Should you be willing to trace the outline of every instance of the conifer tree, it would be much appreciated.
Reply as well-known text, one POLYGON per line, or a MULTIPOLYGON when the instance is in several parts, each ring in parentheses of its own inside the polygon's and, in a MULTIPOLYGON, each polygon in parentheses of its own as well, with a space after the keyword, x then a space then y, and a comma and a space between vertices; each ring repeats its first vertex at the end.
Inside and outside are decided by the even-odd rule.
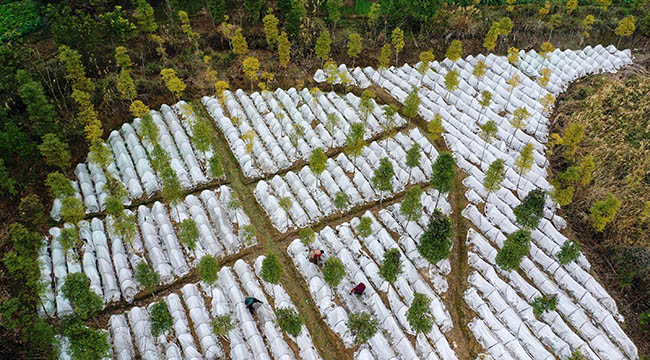
POLYGON ((431 121, 428 123, 427 128, 429 135, 429 136, 432 140, 436 140, 444 130, 442 123, 442 116, 438 113, 436 113, 431 121))
POLYGON ((259 19, 261 10, 263 6, 263 1, 261 0, 244 0, 243 2, 245 7, 249 14, 251 22, 256 24, 259 19))
POLYGON ((339 208, 340 214, 340 219, 342 219, 343 215, 343 211, 349 204, 348 196, 342 191, 340 191, 335 194, 334 203, 334 204, 338 210, 339 208))
POLYGON ((327 167, 327 156, 322 148, 317 148, 311 153, 309 160, 309 166, 311 171, 316 175, 317 179, 317 186, 320 186, 320 176, 327 167))
POLYGON ((518 187, 522 176, 530 170, 534 162, 533 153, 533 145, 529 143, 529 144, 525 145, 521 151, 519 157, 515 161, 515 167, 519 175, 518 182, 517 181, 516 191, 518 191, 518 187))
POLYGON ((489 90, 485 90, 481 92, 481 98, 479 102, 481 106, 481 112, 479 113, 479 117, 477 120, 478 123, 480 123, 481 116, 484 112, 485 110, 490 104, 492 98, 492 94, 489 90))
POLYGON ((407 150, 406 155, 406 164, 409 168, 409 173, 408 182, 410 182, 411 173, 413 168, 420 166, 421 150, 420 145, 415 141, 412 146, 407 150))
POLYGON ((498 266, 505 271, 510 271, 518 269, 523 258, 525 256, 530 252, 530 232, 527 230, 517 230, 507 237, 502 248, 496 255, 495 260, 498 266))
POLYGON ((542 217, 544 216, 545 192, 539 189, 531 190, 519 205, 513 209, 517 224, 526 229, 533 229, 537 227, 542 217))
POLYGON ((199 45, 198 42, 200 37, 199 33, 192 30, 190 21, 187 13, 181 10, 177 13, 181 22, 181 29, 186 36, 187 36, 188 40, 195 50, 198 50, 199 45))
POLYGON ((332 287, 337 287, 345 276, 346 272, 345 267, 341 261, 337 258, 333 257, 329 257, 324 263, 322 270, 323 274, 323 278, 328 285, 332 287))
POLYGON ((235 33, 232 39, 233 54, 241 56, 246 55, 246 54, 248 50, 248 45, 241 28, 235 29, 235 33))
POLYGON ((426 73, 430 68, 431 62, 435 61, 435 56, 432 49, 431 51, 431 49, 427 51, 422 51, 419 56, 420 62, 420 64, 417 70, 423 77, 426 73))
POLYGON ((326 5, 327 10, 328 12, 328 16, 327 18, 330 23, 335 26, 340 20, 341 16, 341 12, 342 2, 341 0, 327 0, 326 5))
POLYGON ((42 144, 38 145, 38 148, 41 154, 44 158, 46 164, 57 167, 64 171, 70 166, 70 162, 71 156, 68 145, 60 140, 56 134, 48 133, 43 136, 42 140, 43 140, 42 144))
POLYGON ((289 224, 289 220, 290 216, 289 211, 291 208, 293 204, 291 197, 286 196, 279 199, 279 205, 281 209, 285 211, 287 219, 287 228, 289 224))
POLYGON ((329 59, 331 48, 331 40, 329 31, 327 29, 323 29, 320 34, 316 41, 315 50, 317 56, 323 63, 329 59))
POLYGON ((347 321, 346 325, 354 337, 355 341, 355 344, 361 344, 365 343, 375 335, 378 330, 378 321, 370 314, 366 312, 359 313, 351 313, 347 321))
POLYGON ((155 20, 154 11, 150 4, 145 0, 135 0, 135 9, 133 13, 139 31, 143 33, 151 33, 157 31, 158 25, 155 20))
POLYGON ((282 67, 286 69, 287 66, 290 60, 291 44, 287 37, 287 33, 283 31, 279 36, 278 45, 279 60, 282 67))
POLYGON ((272 284, 279 284, 282 277, 283 271, 282 266, 276 254, 271 252, 263 260, 260 274, 263 280, 272 284))
POLYGON ((361 37, 357 32, 351 32, 348 37, 347 49, 347 53, 352 59, 352 67, 354 67, 355 61, 357 57, 358 57, 362 50, 362 46, 361 37))
POLYGON ((371 181, 376 190, 380 192, 380 208, 382 208, 382 204, 384 196, 383 193, 386 192, 391 192, 393 189, 393 185, 392 181, 395 174, 393 166, 389 159, 385 157, 380 159, 379 166, 374 172, 374 176, 372 177, 371 181))
POLYGON ((525 121, 531 114, 527 111, 526 107, 521 107, 514 110, 512 118, 511 117, 510 121, 511 126, 515 129, 512 134, 509 142, 509 146, 511 146, 515 135, 517 130, 520 130, 525 127, 525 121))
POLYGON ((173 325, 173 319, 168 309, 167 302, 163 299, 153 304, 150 309, 150 316, 151 330, 152 334, 155 337, 171 329, 173 325))
POLYGON ((391 47, 388 43, 382 47, 378 61, 378 67, 380 70, 384 70, 389 68, 390 64, 390 60, 392 52, 391 47))
POLYGON ((420 187, 416 185, 407 191, 404 199, 400 205, 400 214, 406 218, 407 222, 418 219, 422 214, 422 207, 421 198, 423 191, 420 187))
POLYGON ((216 284, 218 277, 218 273, 220 266, 218 261, 213 255, 205 254, 201 259, 198 266, 198 271, 200 276, 200 280, 205 283, 211 286, 216 284))
POLYGON ((45 94, 42 84, 40 82, 33 80, 27 72, 23 70, 18 70, 15 78, 19 85, 18 90, 18 94, 27 108, 29 123, 29 127, 38 135, 42 136, 55 130, 55 117, 56 113, 53 105, 45 94))
POLYGON ((453 40, 448 49, 446 53, 446 57, 453 62, 455 66, 456 61, 462 57, 463 51, 462 46, 462 42, 458 40, 453 40))
POLYGON ((578 5, 578 1, 576 0, 569 0, 566 4, 566 10, 568 15, 571 15, 578 5))
POLYGON ((491 193, 497 191, 501 186, 502 183, 505 178, 505 170, 504 161, 501 159, 497 159, 491 163, 486 172, 484 179, 483 184, 485 188, 488 192, 488 198, 491 193))
POLYGON ((174 94, 177 99, 181 97, 183 92, 186 88, 186 84, 179 78, 177 76, 175 70, 167 68, 161 71, 161 74, 165 83, 166 87, 174 94))
POLYGON ((380 265, 379 274, 383 279, 392 284, 396 281, 398 276, 402 273, 402 267, 401 254, 398 248, 394 248, 385 252, 383 258, 382 264, 380 265))
POLYGON ((415 292, 413 298, 411 305, 407 312, 407 319, 412 330, 416 332, 416 334, 423 333, 429 333, 434 325, 434 322, 429 305, 431 301, 425 294, 415 292))
POLYGON ((360 218, 359 223, 356 228, 356 229, 358 233, 362 238, 366 238, 372 234, 372 229, 371 227, 372 223, 372 219, 369 217, 365 217, 365 216, 360 218))
POLYGON ((404 106, 402 110, 403 114, 411 120, 415 119, 417 117, 421 100, 419 96, 417 87, 413 87, 411 93, 407 97, 404 103, 404 106))
POLYGON ((392 31, 391 36, 391 41, 395 52, 396 60, 395 66, 399 66, 398 57, 399 53, 401 52, 405 44, 404 37, 404 32, 398 27, 392 31))
POLYGON ((457 89, 459 84, 458 76, 458 72, 455 70, 451 70, 449 71, 448 71, 444 78, 444 82, 446 89, 450 92, 447 94, 447 98, 449 98, 449 94, 457 89))
POLYGON ((276 43, 278 43, 279 37, 279 33, 278 26, 279 20, 273 14, 271 9, 266 16, 262 19, 264 27, 264 31, 266 39, 267 44, 269 49, 273 49, 276 43))
POLYGON ((592 225, 597 232, 602 232, 607 224, 611 223, 615 218, 618 211, 620 207, 620 201, 610 193, 603 199, 595 202, 590 209, 590 217, 592 221, 592 225))
POLYGON ((445 194, 452 190, 456 176, 455 161, 451 153, 442 151, 438 156, 432 167, 432 174, 430 180, 432 186, 438 193, 437 199, 435 205, 436 208, 441 194, 445 194))
POLYGON ((362 92, 359 107, 363 116, 365 121, 367 121, 369 115, 374 109, 374 104, 373 100, 377 97, 376 96, 375 92, 369 89, 367 89, 362 92))
POLYGON ((481 60, 480 59, 474 67, 473 71, 473 75, 479 79, 479 80, 482 79, 485 74, 487 70, 487 66, 484 61, 481 60))
POLYGON ((364 140, 365 132, 365 125, 360 122, 356 122, 351 125, 349 132, 346 137, 345 148, 345 152, 354 159, 355 159, 362 154, 363 147, 367 146, 366 145, 366 141, 364 140))
POLYGON ((249 56, 244 59, 242 63, 243 71, 250 81, 251 85, 251 92, 253 89, 253 83, 258 80, 258 74, 260 67, 259 60, 255 57, 251 57, 249 56))

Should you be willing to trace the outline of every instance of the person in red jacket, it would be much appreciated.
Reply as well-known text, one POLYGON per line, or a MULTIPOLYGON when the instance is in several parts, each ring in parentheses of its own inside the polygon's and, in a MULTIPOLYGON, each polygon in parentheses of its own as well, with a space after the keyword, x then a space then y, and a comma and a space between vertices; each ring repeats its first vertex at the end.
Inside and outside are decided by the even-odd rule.
POLYGON ((324 251, 319 249, 314 249, 309 252, 309 260, 317 265, 318 265, 322 258, 321 258, 324 253, 324 251))
POLYGON ((362 295, 366 287, 364 283, 359 283, 356 287, 351 290, 349 294, 352 294, 353 292, 357 295, 362 295))

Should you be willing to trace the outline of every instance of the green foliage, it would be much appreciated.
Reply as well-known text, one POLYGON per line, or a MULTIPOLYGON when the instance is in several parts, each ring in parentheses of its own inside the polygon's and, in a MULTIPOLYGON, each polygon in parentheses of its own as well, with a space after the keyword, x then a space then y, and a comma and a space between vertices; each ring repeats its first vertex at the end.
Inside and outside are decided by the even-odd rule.
POLYGON ((345 152, 350 156, 354 158, 362 154, 362 148, 366 146, 366 141, 364 140, 365 130, 365 125, 361 122, 356 122, 351 125, 350 130, 346 137, 345 148, 345 152))
POLYGON ((585 360, 585 358, 580 351, 581 350, 576 350, 572 352, 571 355, 567 360, 585 360))
POLYGON ((372 184, 377 191, 384 192, 388 192, 392 191, 393 187, 392 181, 395 174, 393 166, 388 157, 385 157, 380 160, 378 168, 374 170, 374 174, 371 180, 372 184))
POLYGON ((539 316, 540 315, 548 311, 554 311, 556 308, 558 300, 556 294, 551 296, 544 296, 536 297, 533 301, 531 305, 535 314, 539 316))
POLYGON ((263 4, 262 0, 244 0, 243 2, 245 7, 249 14, 251 22, 255 23, 259 20, 260 16, 260 13, 263 6, 263 4))
MULTIPOLYGON (((150 4, 145 0, 135 0, 135 9, 133 13, 134 18, 136 19, 136 23, 140 32, 147 33, 155 32, 159 25, 155 22, 154 11, 150 4)), ((220 1, 213 1, 209 3, 217 3, 220 1)))
POLYGON ((279 33, 278 26, 279 20, 274 16, 272 12, 270 12, 264 16, 263 20, 264 30, 268 47, 272 50, 279 39, 279 33))
POLYGON ((611 223, 615 218, 618 211, 620 207, 620 201, 616 198, 610 193, 603 200, 597 201, 593 204, 590 210, 590 216, 594 229, 598 232, 602 232, 607 224, 611 223))
POLYGON ((168 309, 167 302, 163 299, 153 304, 150 309, 150 314, 151 330, 154 337, 156 337, 165 332, 171 329, 173 325, 173 319, 168 309))
POLYGON ((272 284, 278 284, 282 278, 283 270, 282 266, 276 254, 271 252, 263 260, 260 274, 263 280, 272 284))
POLYGON ((325 29, 326 30, 322 30, 316 42, 315 49, 316 54, 317 58, 318 58, 324 62, 328 60, 331 49, 331 45, 332 41, 331 40, 329 31, 325 29))
POLYGON ((25 0, 23 1, 4 2, 0 7, 0 44, 17 38, 36 30, 41 27, 42 23, 37 1, 25 0))
POLYGON ((129 71, 130 70, 122 69, 119 74, 117 82, 117 88, 121 98, 126 101, 131 102, 136 98, 137 94, 135 83, 129 71))
POLYGON ((432 166, 432 174, 430 180, 432 187, 440 193, 445 194, 452 190, 456 176, 455 160, 450 152, 441 152, 432 166))
POLYGON ((302 329, 303 319, 294 309, 286 307, 281 307, 276 309, 277 325, 284 331, 288 334, 294 337, 298 336, 302 329))
POLYGON ((420 164, 421 153, 421 149, 420 145, 416 142, 414 142, 412 146, 407 150, 406 155, 406 165, 411 168, 418 167, 420 164))
POLYGON ((110 356, 110 350, 111 346, 109 341, 107 332, 93 329, 85 325, 79 318, 73 317, 63 322, 63 335, 69 340, 69 352, 73 360, 94 360, 106 358, 110 356))
POLYGON ((126 212, 122 212, 120 215, 115 217, 113 226, 116 234, 121 237, 123 241, 131 243, 137 234, 137 227, 136 223, 135 214, 127 214, 126 212))
POLYGON ((135 272, 135 280, 148 291, 153 291, 158 285, 160 281, 160 277, 147 262, 141 261, 136 265, 135 272))
POLYGON ((418 333, 428 333, 432 329, 434 322, 429 306, 431 300, 425 295, 421 293, 415 292, 412 303, 407 312, 407 319, 412 330, 418 333))
POLYGON ((446 53, 446 57, 450 60, 455 63, 456 61, 462 57, 463 51, 462 46, 462 42, 458 40, 453 40, 450 45, 446 53))
POLYGON ((528 229, 533 229, 537 227, 542 217, 544 216, 545 192, 539 189, 536 189, 529 192, 520 205, 514 208, 513 212, 516 218, 517 224, 528 229))
POLYGON ((515 167, 520 176, 530 170, 534 162, 533 153, 533 145, 529 143, 530 144, 526 144, 515 161, 515 167))
POLYGON ((359 223, 356 228, 357 231, 362 238, 366 238, 372 234, 372 229, 371 227, 372 223, 372 219, 369 217, 361 217, 359 223))
POLYGON ((279 199, 279 206, 286 212, 288 212, 290 208, 291 209, 293 202, 292 203, 292 198, 288 196, 286 196, 279 199))
POLYGON ((77 229, 73 227, 67 227, 62 229, 60 234, 59 241, 63 248, 66 253, 70 249, 74 249, 80 247, 81 243, 79 238, 77 229))
POLYGON ((70 303, 73 307, 75 315, 82 319, 88 319, 94 317, 103 307, 103 302, 100 296, 90 289, 90 281, 86 275, 82 273, 69 273, 66 277, 61 289, 62 294, 70 303))
POLYGON ((400 206, 399 210, 401 215, 405 217, 408 221, 417 220, 422 214, 422 208, 421 197, 424 191, 417 185, 407 191, 405 197, 400 206))
POLYGON ((10 176, 8 171, 4 164, 4 160, 0 159, 0 189, 4 190, 7 193, 12 196, 16 195, 18 192, 16 188, 16 183, 14 179, 10 176))
POLYGON ((384 255, 382 264, 381 264, 379 273, 381 277, 387 281, 387 282, 392 283, 397 280, 398 275, 402 273, 402 266, 401 255, 399 249, 395 248, 385 252, 384 255))
POLYGON ((646 326, 646 327, 650 325, 650 310, 647 310, 641 314, 639 318, 639 321, 641 325, 646 326))
POLYGON ((167 202, 174 204, 182 200, 183 192, 181 188, 180 183, 176 174, 168 163, 162 170, 160 174, 163 189, 162 192, 163 199, 167 202))
POLYGON ((389 44, 385 44, 381 49, 380 55, 378 59, 378 66, 379 70, 386 69, 390 66, 390 63, 392 52, 391 46, 389 44))
POLYGON ((188 246, 191 250, 195 250, 196 246, 196 242, 199 238, 199 231, 194 220, 189 218, 184 220, 179 224, 178 237, 182 244, 188 246))
POLYGON ((566 240, 562 246, 560 251, 557 253, 557 257, 560 264, 565 265, 578 259, 580 254, 581 248, 580 243, 570 240, 566 240))
POLYGON ((216 335, 222 337, 226 337, 229 331, 234 330, 234 325, 229 315, 219 315, 214 318, 211 323, 213 332, 216 335))
POLYGON ((377 333, 378 329, 378 321, 370 314, 366 312, 362 312, 358 313, 354 313, 350 314, 348 320, 345 324, 355 338, 355 344, 361 344, 365 343, 377 333))
POLYGON ((328 14, 327 18, 328 20, 331 24, 335 25, 340 21, 341 15, 342 0, 327 0, 326 5, 327 10, 328 14))
POLYGON ((373 111, 375 105, 373 101, 376 97, 376 95, 374 91, 367 89, 362 92, 359 107, 364 118, 367 122, 368 115, 373 111))
POLYGON ((459 83, 458 76, 458 72, 455 70, 450 70, 445 74, 444 79, 445 88, 449 91, 451 92, 455 91, 458 87, 459 83))
POLYGON ((421 101, 418 92, 418 88, 413 87, 413 89, 404 102, 404 106, 402 110, 403 114, 410 119, 414 119, 418 114, 419 106, 421 101))
POLYGON ((76 224, 80 221, 85 217, 85 212, 83 204, 81 200, 73 196, 62 198, 61 216, 62 220, 67 223, 76 224))
POLYGON ((342 191, 338 191, 335 195, 334 203, 338 210, 344 210, 348 205, 349 204, 348 200, 348 196, 342 191))
POLYGON ((616 269, 617 269, 619 285, 624 288, 643 288, 642 284, 645 282, 647 285, 650 274, 650 249, 643 246, 625 246, 620 252, 616 260, 616 269))
POLYGON ((201 259, 198 266, 198 270, 201 281, 209 285, 213 285, 217 282, 218 278, 218 273, 220 266, 216 258, 210 255, 204 255, 201 259))
POLYGON ((16 79, 19 85, 18 94, 27 108, 29 122, 27 126, 36 134, 42 136, 55 130, 55 117, 56 113, 54 107, 46 96, 41 83, 32 79, 26 71, 22 70, 18 70, 16 74, 16 79))
POLYGON ((427 228, 420 238, 419 241, 418 252, 431 263, 434 264, 444 259, 448 258, 451 252, 451 247, 453 243, 451 239, 453 232, 453 225, 449 218, 437 209, 436 208, 429 222, 427 228))
POLYGON ((411 0, 381 0, 381 14, 385 14, 389 27, 390 28, 400 24, 407 24, 412 27, 417 27, 427 23, 435 17, 442 2, 439 0, 419 0, 415 1, 411 0))
MULTIPOLYGON (((306 10, 304 5, 302 1, 298 0, 283 0, 286 2, 291 4, 286 14, 286 29, 289 35, 294 36, 299 35, 301 25, 303 20, 306 15, 306 10)), ((281 6, 278 7, 282 8, 281 6)))
POLYGON ((530 232, 527 230, 518 230, 511 234, 510 234, 504 242, 503 248, 499 251, 495 259, 497 264, 505 271, 509 271, 518 269, 522 259, 529 253, 530 247, 530 232))
POLYGON ((333 257, 328 257, 323 266, 322 270, 324 279, 326 283, 332 287, 338 286, 346 274, 345 267, 341 261, 337 258, 333 257))
POLYGON ((119 42, 124 42, 133 37, 136 33, 136 26, 128 20, 128 16, 121 6, 115 6, 113 11, 98 15, 103 25, 105 33, 112 37, 115 40, 119 42))
POLYGON ((311 228, 304 228, 299 231, 299 236, 302 242, 305 246, 309 246, 315 239, 315 233, 313 229, 311 228))
POLYGON ((55 198, 61 198, 73 196, 75 193, 75 191, 71 181, 58 171, 48 173, 45 183, 50 190, 50 194, 55 198))
POLYGON ((362 51, 362 41, 361 37, 358 33, 354 32, 351 32, 348 37, 347 50, 347 54, 353 59, 353 63, 354 61, 362 51))
POLYGON ((225 176, 225 172, 222 164, 221 159, 218 154, 214 154, 208 161, 209 168, 210 174, 212 177, 217 179, 222 177, 225 176))
POLYGON ((318 176, 326 169, 327 156, 322 148, 317 148, 311 153, 309 160, 309 166, 311 171, 318 176))
POLYGON ((488 170, 486 171, 483 184, 488 192, 493 192, 498 190, 501 186, 501 184, 505 178, 505 170, 504 161, 501 159, 497 159, 489 165, 488 170))
POLYGON ((249 224, 247 225, 241 226, 240 229, 239 234, 247 244, 252 244, 253 241, 256 235, 256 229, 254 225, 253 224, 249 224))
POLYGON ((202 152, 207 152, 210 148, 211 143, 214 136, 214 131, 210 124, 206 121, 201 119, 197 121, 193 124, 192 131, 193 133, 192 142, 196 149, 202 152))
POLYGON ((46 164, 58 167, 62 170, 64 170, 69 167, 71 156, 67 144, 61 141, 58 136, 52 133, 49 133, 43 136, 43 143, 38 146, 40 152, 44 159, 46 164))
POLYGON ((44 208, 41 199, 35 194, 28 194, 21 199, 18 208, 19 214, 22 221, 35 227, 43 223, 45 219, 44 208))

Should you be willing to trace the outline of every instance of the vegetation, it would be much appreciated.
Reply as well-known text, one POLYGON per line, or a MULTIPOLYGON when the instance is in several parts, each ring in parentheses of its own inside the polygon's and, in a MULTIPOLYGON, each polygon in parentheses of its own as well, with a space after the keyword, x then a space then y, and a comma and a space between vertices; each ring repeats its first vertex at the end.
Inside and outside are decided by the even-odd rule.
POLYGON ((441 152, 432 166, 432 174, 430 180, 432 186, 438 193, 435 205, 436 208, 441 194, 446 194, 452 190, 456 176, 455 161, 452 154, 447 152, 441 152))
POLYGON ((299 231, 299 236, 302 242, 305 246, 309 246, 315 239, 316 235, 313 229, 311 228, 304 228, 299 231))
POLYGON ((277 255, 273 253, 269 253, 265 258, 262 263, 262 267, 260 275, 264 281, 274 284, 278 284, 282 278, 283 270, 277 255))
POLYGON ((530 249, 530 232, 527 230, 518 230, 507 237, 502 248, 498 253, 495 259, 500 268, 506 271, 509 271, 518 269, 523 257, 529 253, 530 249))
POLYGON ((346 274, 345 267, 341 261, 337 258, 333 257, 328 257, 323 266, 322 270, 324 279, 327 284, 333 287, 338 286, 341 281, 346 274))
POLYGON ((372 234, 372 229, 371 227, 372 223, 372 219, 368 217, 361 217, 359 223, 356 228, 357 231, 362 238, 366 238, 372 234))
POLYGON ((529 192, 520 205, 514 208, 513 212, 516 218, 517 224, 527 229, 532 229, 536 228, 544 214, 545 192, 539 189, 536 189, 529 192))
POLYGON ((173 319, 169 311, 165 300, 160 300, 152 305, 150 309, 150 316, 151 328, 152 334, 156 337, 161 334, 171 329, 173 325, 173 319))
POLYGON ((302 329, 303 320, 301 316, 297 313, 295 309, 291 308, 283 308, 281 307, 276 309, 277 323, 280 328, 288 334, 294 337, 298 336, 302 329))
POLYGON ((218 273, 220 266, 218 261, 215 257, 205 254, 201 259, 198 265, 198 269, 200 280, 209 285, 215 285, 218 279, 218 273))
POLYGON ((196 242, 199 238, 199 231, 194 220, 188 218, 184 220, 179 224, 178 237, 181 243, 182 243, 192 250, 196 249, 196 242))
POLYGON ((453 232, 453 225, 449 218, 436 209, 429 221, 427 228, 420 238, 419 241, 418 252, 426 259, 433 264, 437 263, 442 260, 448 258, 451 252, 451 247, 453 243, 451 239, 453 232))
POLYGON ((380 267, 379 273, 382 278, 392 284, 402 272, 401 252, 397 248, 386 251, 384 254, 383 261, 380 267))
POLYGON ((234 325, 229 315, 220 315, 215 317, 212 321, 212 329, 214 334, 222 338, 227 337, 228 332, 234 329, 234 325))
POLYGON ((407 312, 407 319, 412 330, 418 333, 428 333, 432 329, 434 322, 429 306, 431 300, 424 294, 415 292, 411 305, 407 312))
POLYGON ((544 296, 536 297, 533 301, 531 305, 535 314, 539 316, 540 315, 546 312, 555 310, 558 302, 556 294, 551 296, 544 296))
POLYGON ((580 244, 571 240, 566 240, 562 246, 560 251, 557 253, 557 257, 560 264, 565 265, 570 263, 578 259, 580 255, 581 248, 580 244))
POLYGON ((355 344, 362 344, 367 342, 371 338, 375 335, 378 330, 378 321, 370 314, 366 312, 361 312, 359 313, 354 313, 350 314, 346 323, 347 327, 355 338, 355 344))
POLYGON ((146 289, 146 291, 152 292, 159 284, 160 278, 159 274, 154 271, 149 264, 144 261, 140 261, 136 266, 135 273, 135 278, 138 283, 146 289))

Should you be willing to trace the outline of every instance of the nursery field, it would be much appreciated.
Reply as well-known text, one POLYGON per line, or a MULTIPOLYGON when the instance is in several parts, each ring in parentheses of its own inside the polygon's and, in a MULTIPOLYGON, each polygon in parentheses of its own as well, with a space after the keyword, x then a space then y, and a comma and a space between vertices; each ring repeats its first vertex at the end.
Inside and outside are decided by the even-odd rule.
MULTIPOLYGON (((37 252, 45 285, 39 316, 64 321, 88 306, 80 298, 95 298, 93 323, 110 348, 101 358, 185 359, 346 359, 639 359, 639 349, 626 331, 627 326, 617 304, 595 275, 589 260, 567 235, 546 151, 562 137, 550 134, 553 101, 575 80, 591 74, 616 71, 634 62, 629 50, 598 46, 578 50, 520 51, 515 58, 488 54, 384 68, 338 66, 316 71, 314 81, 322 87, 254 92, 234 88, 189 104, 183 101, 148 112, 110 133, 105 146, 105 172, 91 156, 76 166, 73 180, 54 202, 50 216, 62 224, 51 228, 37 252), (170 199, 165 190, 169 169, 174 172, 183 196, 170 199), (65 204, 75 198, 84 214, 77 223, 70 222, 65 204), (116 205, 111 194, 113 180, 124 184, 124 200, 116 205), (209 124, 211 137, 202 141, 197 124, 209 124), (309 260, 312 249, 325 251, 320 265, 309 260), (160 148, 165 152, 169 168, 160 165, 160 148), (366 286, 361 296, 351 292, 360 282, 366 286), (262 301, 250 311, 248 297, 262 301)), ((57 335, 63 359, 80 357, 74 330, 57 335)))

